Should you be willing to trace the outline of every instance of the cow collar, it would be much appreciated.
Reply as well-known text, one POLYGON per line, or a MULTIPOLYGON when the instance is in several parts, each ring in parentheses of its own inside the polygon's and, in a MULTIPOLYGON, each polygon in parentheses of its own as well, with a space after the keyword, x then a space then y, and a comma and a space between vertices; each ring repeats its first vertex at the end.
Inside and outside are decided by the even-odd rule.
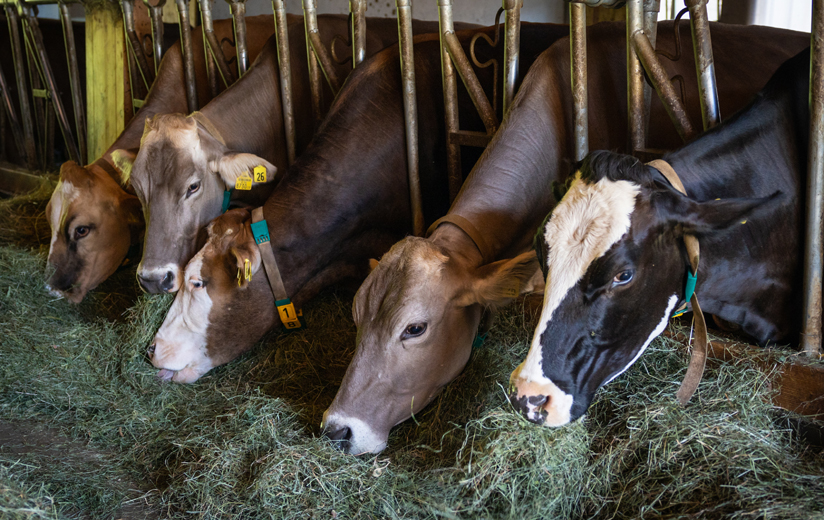
POLYGON ((442 223, 450 223, 454 225, 464 232, 474 243, 482 255, 482 265, 492 262, 494 258, 494 254, 483 236, 469 220, 457 214, 451 213, 435 221, 427 230, 427 236, 431 235, 442 223))
MULTIPOLYGON (((270 243, 270 237, 267 223, 263 216, 263 208, 259 207, 253 210, 251 228, 255 241, 258 246, 261 258, 280 318, 285 328, 290 331, 304 327, 303 315, 301 310, 296 310, 287 293, 273 252, 270 243)), ((245 275, 247 280, 251 279, 251 274, 247 268, 245 275)), ((238 277, 243 275, 239 272, 238 277)))
MULTIPOLYGON (((684 240, 690 264, 685 292, 686 302, 676 310, 672 317, 680 316, 686 311, 687 301, 691 302, 695 327, 695 341, 686 375, 676 395, 678 401, 683 407, 687 403, 695 392, 702 377, 707 357, 708 335, 705 321, 695 290, 699 260, 699 243, 696 237, 692 235, 685 235, 684 240)), ((676 190, 685 195, 686 191, 679 177, 670 164, 662 160, 654 160, 646 164, 656 169, 665 177, 676 190)))

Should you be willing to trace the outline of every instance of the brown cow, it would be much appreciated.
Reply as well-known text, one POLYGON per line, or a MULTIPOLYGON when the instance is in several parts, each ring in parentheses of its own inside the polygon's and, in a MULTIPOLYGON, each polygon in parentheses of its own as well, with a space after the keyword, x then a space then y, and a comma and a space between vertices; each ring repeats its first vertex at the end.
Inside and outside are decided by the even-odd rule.
MULTIPOLYGON (((448 215, 466 218, 481 238, 477 245, 464 230, 450 223, 439 226, 428 239, 408 238, 397 244, 383 257, 356 294, 353 312, 358 329, 358 347, 334 401, 325 414, 324 426, 329 436, 350 453, 379 452, 385 447, 390 429, 427 405, 466 365, 484 307, 503 305, 518 294, 537 265, 530 247, 536 229, 553 204, 551 183, 565 178, 573 151, 570 80, 569 43, 565 38, 551 47, 531 69, 504 123, 462 189, 448 215)), ((742 107, 782 62, 809 44, 809 35, 761 27, 743 27, 718 24, 711 27, 721 109, 727 114, 742 107)), ((626 146, 625 28, 622 23, 590 26, 587 37, 589 56, 589 141, 592 148, 618 149, 626 146)), ((681 144, 658 99, 654 99, 650 121, 649 146, 667 149, 681 144)), ((679 72, 686 80, 691 119, 700 122, 693 55, 685 52, 680 62, 667 66, 670 77, 679 72)), ((659 48, 673 49, 672 23, 661 23, 658 35, 659 48)), ((689 42, 689 28, 682 27, 682 40, 689 42)))
MULTIPOLYGON (((263 207, 275 255, 288 294, 297 307, 305 303, 321 289, 344 278, 362 279, 368 271, 368 259, 384 252, 391 243, 411 230, 407 175, 402 88, 397 45, 364 62, 348 80, 309 149, 296 162, 263 207)), ((192 382, 213 367, 225 363, 249 349, 266 331, 280 323, 266 275, 260 271, 259 251, 251 236, 248 210, 233 210, 209 224, 207 245, 187 264, 183 286, 149 350, 153 365, 162 369, 158 375, 179 382, 192 382), (239 266, 244 269, 248 259, 252 281, 237 277, 239 266)), ((444 119, 438 34, 417 37, 414 50, 417 87, 420 161, 426 220, 431 222, 448 208, 444 119)), ((523 24, 520 49, 522 74, 551 42, 567 34, 566 25, 523 24)), ((483 126, 463 88, 459 90, 462 129, 483 130, 483 126)), ((481 61, 501 57, 502 50, 479 44, 477 52, 481 61)), ((491 68, 478 71, 483 85, 491 87, 491 68)), ((475 31, 457 32, 466 49, 475 31)), ((491 27, 482 30, 491 36, 491 27)))
MULTIPOLYGON (((116 271, 126 258, 131 244, 140 244, 143 226, 143 217, 138 199, 121 187, 121 176, 113 167, 112 151, 122 148, 136 149, 139 145, 144 119, 162 113, 185 111, 187 107, 179 42, 167 50, 160 64, 158 75, 142 107, 115 142, 102 157, 83 168, 70 160, 61 167, 59 182, 49 202, 46 212, 52 231, 48 263, 55 270, 46 285, 53 295, 64 297, 74 303, 79 303, 87 293, 116 271)), ((257 56, 274 29, 270 16, 256 16, 247 19, 249 53, 251 57, 257 56)), ((199 28, 192 34, 199 104, 206 104, 210 99, 201 37, 199 28)), ((231 20, 215 21, 215 31, 218 39, 231 38, 233 31, 231 20)))

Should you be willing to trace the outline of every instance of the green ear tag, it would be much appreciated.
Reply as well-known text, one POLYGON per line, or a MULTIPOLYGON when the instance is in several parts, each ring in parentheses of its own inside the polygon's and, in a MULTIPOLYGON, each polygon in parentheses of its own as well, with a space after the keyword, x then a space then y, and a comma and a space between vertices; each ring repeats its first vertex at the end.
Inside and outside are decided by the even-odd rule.
MULTIPOLYGON (((697 282, 697 275, 693 274, 691 270, 688 267, 687 276, 687 281, 685 287, 685 298, 687 303, 689 303, 695 291, 696 286, 697 282)), ((685 304, 683 309, 672 312, 674 313, 670 316, 673 318, 679 317, 687 312, 687 308, 686 304, 685 304)))
POLYGON ((482 335, 480 334, 476 335, 476 336, 473 342, 472 347, 473 349, 477 349, 482 347, 488 336, 488 332, 482 335))
POLYGON ((225 190, 224 193, 223 198, 222 209, 222 213, 224 213, 228 210, 230 202, 231 194, 231 190, 225 190))

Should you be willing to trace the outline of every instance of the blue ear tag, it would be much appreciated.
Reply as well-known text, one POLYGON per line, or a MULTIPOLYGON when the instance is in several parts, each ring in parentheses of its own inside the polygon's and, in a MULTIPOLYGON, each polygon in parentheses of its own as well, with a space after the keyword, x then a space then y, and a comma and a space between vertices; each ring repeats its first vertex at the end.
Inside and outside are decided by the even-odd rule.
MULTIPOLYGON (((688 269, 687 274, 687 280, 685 288, 685 298, 687 303, 689 303, 694 293, 697 282, 697 275, 692 273, 691 269, 688 269)), ((675 318, 680 316, 686 313, 687 309, 686 304, 683 309, 674 312, 671 317, 675 318)))
POLYGON ((224 213, 228 210, 230 202, 231 194, 231 190, 225 190, 224 193, 223 198, 222 209, 222 213, 224 213))
POLYGON ((473 349, 477 349, 482 347, 487 338, 489 333, 487 332, 485 333, 476 335, 476 336, 473 342, 472 347, 473 349))
POLYGON ((271 241, 270 240, 267 223, 265 219, 256 222, 251 223, 251 230, 253 234, 256 244, 260 245, 260 244, 271 241))

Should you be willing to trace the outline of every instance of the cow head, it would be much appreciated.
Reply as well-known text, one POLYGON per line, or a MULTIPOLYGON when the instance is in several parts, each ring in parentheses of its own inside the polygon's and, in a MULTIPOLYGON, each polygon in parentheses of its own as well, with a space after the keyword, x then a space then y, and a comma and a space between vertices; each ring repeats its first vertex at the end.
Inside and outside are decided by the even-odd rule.
POLYGON ((54 271, 47 281, 47 288, 54 296, 61 296, 74 303, 79 303, 87 293, 116 271, 123 262, 133 241, 137 242, 142 228, 141 208, 137 198, 127 193, 102 169, 94 165, 85 168, 72 161, 62 164, 58 183, 47 206, 46 213, 52 232, 48 263, 54 271))
POLYGON ((221 213, 224 191, 233 188, 238 177, 260 165, 266 166, 268 183, 275 178, 276 168, 269 162, 252 154, 236 152, 228 149, 219 136, 213 135, 192 117, 179 114, 165 114, 146 121, 140 149, 137 155, 124 150, 118 150, 112 153, 116 166, 131 183, 143 205, 146 227, 143 254, 137 274, 141 287, 149 293, 174 292, 181 287, 183 267, 194 254, 198 231, 221 213))
POLYGON ((537 269, 533 252, 526 253, 512 260, 494 263, 470 270, 461 262, 450 257, 446 250, 426 239, 409 237, 394 246, 374 267, 354 298, 353 315, 358 330, 356 351, 333 402, 324 415, 323 427, 329 437, 337 442, 344 451, 354 454, 379 452, 384 448, 391 428, 425 407, 466 365, 484 307, 495 307, 505 304, 518 295, 523 284, 537 269))
POLYGON ((584 415, 597 389, 628 369, 663 330, 677 304, 684 301, 688 260, 683 240, 685 234, 695 235, 701 242, 711 241, 763 209, 767 199, 734 199, 697 202, 677 192, 658 171, 630 157, 607 152, 596 152, 586 158, 561 202, 554 208, 536 236, 536 248, 545 268, 546 284, 542 312, 527 356, 510 377, 511 401, 530 421, 550 426, 564 425, 584 415))
POLYGON ((250 228, 250 213, 244 209, 234 209, 214 220, 207 228, 208 239, 205 246, 193 257, 186 267, 182 285, 163 323, 148 350, 149 359, 160 370, 158 377, 184 383, 192 383, 212 368, 230 361, 249 348, 279 321, 272 294, 264 273, 260 271, 260 254, 250 228))

